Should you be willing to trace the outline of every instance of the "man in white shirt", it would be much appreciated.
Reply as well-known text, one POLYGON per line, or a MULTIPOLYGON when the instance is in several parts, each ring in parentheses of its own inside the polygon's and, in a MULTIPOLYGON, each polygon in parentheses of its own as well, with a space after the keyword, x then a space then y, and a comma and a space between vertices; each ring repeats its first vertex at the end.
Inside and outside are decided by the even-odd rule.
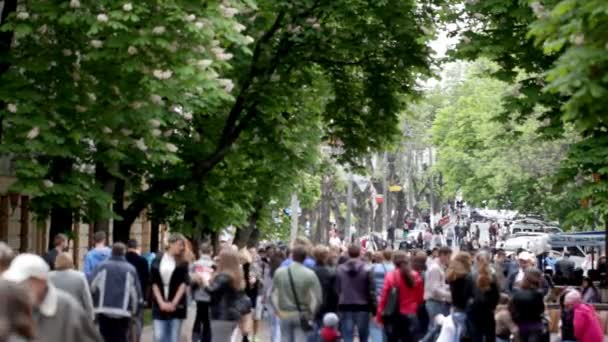
POLYGON ((449 313, 451 298, 451 294, 449 286, 446 282, 445 275, 445 271, 450 261, 452 250, 448 247, 441 247, 438 251, 438 255, 429 266, 425 274, 425 287, 424 292, 425 306, 427 310, 429 318, 429 325, 427 333, 421 341, 435 341, 439 331, 435 318, 440 314, 447 316, 449 313))

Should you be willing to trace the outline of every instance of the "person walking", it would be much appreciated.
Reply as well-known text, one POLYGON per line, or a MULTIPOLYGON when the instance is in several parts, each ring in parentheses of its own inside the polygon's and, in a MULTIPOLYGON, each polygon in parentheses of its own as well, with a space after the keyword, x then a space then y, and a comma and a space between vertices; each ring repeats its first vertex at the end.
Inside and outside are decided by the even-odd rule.
POLYGON ((210 280, 205 274, 195 273, 193 280, 201 285, 210 298, 209 309, 210 307, 210 327, 205 335, 210 335, 210 341, 215 342, 229 341, 241 318, 246 313, 251 311, 251 305, 250 300, 244 292, 245 286, 244 274, 240 262, 240 257, 239 253, 231 248, 224 248, 220 253, 217 259, 217 269, 210 280))
POLYGON ((570 253, 566 251, 563 255, 563 257, 556 262, 555 267, 555 278, 556 282, 560 285, 573 285, 574 272, 575 268, 575 264, 570 258, 570 253))
POLYGON ((305 342, 312 327, 311 322, 322 301, 322 290, 318 279, 315 273, 304 264, 307 257, 307 248, 303 245, 295 245, 291 252, 293 262, 288 267, 280 267, 274 274, 272 291, 271 296, 274 308, 280 320, 281 332, 281 341, 286 342, 305 342))
POLYGON ((48 251, 43 257, 49 266, 52 271, 55 267, 55 260, 59 254, 67 250, 68 244, 68 237, 64 234, 57 234, 53 240, 53 248, 48 251))
POLYGON ((189 267, 185 259, 186 238, 182 234, 176 233, 172 233, 168 240, 168 248, 166 252, 158 255, 153 262, 151 268, 152 304, 152 308, 154 331, 154 342, 178 342, 180 338, 182 324, 187 314, 187 299, 186 293, 189 282, 189 267))
POLYGON ((374 285, 364 262, 360 259, 361 249, 358 245, 349 245, 348 250, 349 260, 338 267, 336 281, 336 291, 339 295, 338 308, 338 315, 340 318, 340 328, 342 336, 345 342, 352 342, 354 338, 354 328, 357 327, 359 339, 363 341, 367 341, 369 334, 369 324, 370 312, 375 312, 376 299, 374 292, 374 285))
POLYGON ((0 341, 11 342, 19 342, 34 341, 36 337, 36 331, 33 315, 33 310, 30 297, 26 289, 14 283, 4 280, 0 280, 0 308, 0 336, 0 341))
POLYGON ((335 288, 336 278, 336 268, 329 265, 329 248, 323 245, 319 245, 313 250, 313 254, 316 264, 316 265, 313 269, 319 280, 322 290, 322 303, 315 317, 315 329, 314 333, 309 340, 311 342, 319 342, 319 332, 322 327, 325 314, 330 313, 336 313, 338 305, 338 295, 335 288))
POLYGON ((106 246, 106 233, 102 231, 98 231, 93 236, 95 247, 86 253, 84 260, 84 271, 85 275, 89 281, 91 281, 91 277, 96 266, 110 257, 111 253, 111 249, 106 246))
POLYGON ((100 331, 106 342, 129 342, 129 333, 131 318, 136 316, 140 308, 141 300, 141 287, 136 269, 126 260, 125 256, 127 247, 122 243, 114 243, 110 258, 98 264, 92 275, 91 290, 94 300, 95 310, 100 331))
POLYGON ((525 272, 523 281, 521 285, 521 289, 516 291, 512 298, 511 313, 513 320, 517 325, 521 342, 549 342, 549 334, 543 322, 543 318, 545 311, 544 298, 541 288, 543 280, 543 276, 541 272, 534 268, 528 268, 525 272))
POLYGON ((455 329, 455 336, 459 339, 468 334, 467 326, 469 322, 467 319, 467 313, 468 305, 474 296, 474 282, 471 273, 471 265, 472 263, 470 254, 466 252, 458 252, 450 262, 446 272, 446 280, 450 288, 452 305, 452 312, 451 314, 455 329))
POLYGON ((488 252, 484 251, 479 251, 475 257, 475 268, 473 272, 473 280, 475 281, 474 296, 467 313, 468 315, 467 319, 471 322, 472 331, 470 333, 473 342, 493 341, 495 339, 496 325, 494 317, 495 310, 500 297, 499 286, 490 266, 490 256, 488 252))
POLYGON ((57 255, 55 259, 55 271, 50 272, 49 277, 49 281, 56 287, 72 295, 81 306, 90 319, 94 320, 95 318, 91 294, 87 280, 83 273, 74 270, 74 264, 72 258, 69 253, 63 252, 57 255))
POLYGON ((567 309, 573 311, 573 316, 574 334, 578 342, 594 342, 603 340, 604 336, 597 313, 591 305, 583 303, 581 293, 576 290, 571 290, 566 294, 564 302, 567 309))
POLYGON ((429 267, 425 273, 424 284, 424 298, 426 310, 428 314, 428 325, 427 332, 421 341, 433 341, 438 337, 440 327, 436 323, 436 317, 440 314, 445 316, 449 314, 451 296, 450 289, 446 281, 445 272, 449 264, 452 251, 449 247, 441 247, 438 251, 438 257, 431 262, 429 267))
MULTIPOLYGON (((126 260, 134 267, 137 272, 142 298, 141 296, 142 307, 145 307, 149 298, 149 286, 150 274, 148 261, 144 257, 140 255, 139 242, 135 239, 130 239, 127 244, 127 252, 125 256, 126 260)), ((138 310, 136 317, 133 317, 132 322, 131 330, 133 342, 138 342, 142 334, 144 321, 143 320, 143 310, 138 310)))
POLYGON ((50 268, 43 258, 35 254, 23 253, 14 258, 9 269, 1 275, 4 279, 15 283, 27 290, 29 296, 33 303, 34 311, 33 317, 36 328, 36 342, 102 342, 103 340, 97 331, 90 318, 71 295, 57 288, 48 280, 50 268))
POLYGON ((525 274, 527 270, 533 267, 534 259, 535 259, 533 255, 526 251, 523 251, 517 254, 518 269, 510 274, 507 280, 507 293, 513 294, 517 289, 521 288, 525 274))
MULTIPOLYGON (((394 270, 394 265, 392 262, 392 250, 384 250, 381 252, 376 252, 375 256, 374 256, 377 262, 372 265, 370 272, 373 280, 374 290, 374 295, 376 299, 376 302, 378 302, 384 286, 386 275, 394 270)), ((375 315, 373 315, 370 324, 370 335, 372 342, 383 342, 386 338, 381 326, 377 322, 375 319, 375 315)))
POLYGON ((211 333, 210 318, 209 314, 211 298, 208 291, 202 285, 204 280, 209 282, 214 272, 215 263, 212 258, 213 247, 208 243, 204 243, 199 247, 200 257, 191 265, 190 272, 192 281, 192 294, 193 298, 196 303, 196 317, 193 325, 192 338, 192 342, 211 342, 211 333), (196 279, 200 281, 193 281, 196 279))
POLYGON ((410 261, 406 253, 401 251, 396 251, 393 256, 395 269, 387 274, 385 279, 376 314, 376 319, 379 325, 383 326, 386 334, 388 342, 413 342, 416 334, 416 318, 417 310, 423 300, 424 292, 423 280, 419 274, 411 268, 410 261), (388 304, 390 294, 393 288, 397 289, 398 296, 397 309, 396 315, 392 317, 382 317, 388 304))

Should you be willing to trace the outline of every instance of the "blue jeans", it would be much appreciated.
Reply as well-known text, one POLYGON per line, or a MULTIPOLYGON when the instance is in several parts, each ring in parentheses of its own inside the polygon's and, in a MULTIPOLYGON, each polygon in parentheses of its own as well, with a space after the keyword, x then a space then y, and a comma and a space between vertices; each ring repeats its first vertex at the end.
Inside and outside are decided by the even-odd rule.
POLYGON ((368 341, 369 331, 370 315, 368 311, 339 311, 338 315, 340 319, 340 331, 342 335, 344 342, 353 342, 354 338, 354 328, 356 324, 358 331, 359 341, 368 341))
POLYGON ((369 333, 371 340, 371 342, 385 342, 386 340, 386 336, 385 336, 383 327, 379 325, 378 324, 374 318, 370 318, 370 324, 369 333))
POLYGON ((270 333, 271 337, 270 341, 273 342, 280 342, 281 340, 281 333, 280 320, 276 314, 275 313, 271 306, 267 306, 267 311, 268 315, 267 315, 270 327, 270 333))
POLYGON ((463 312, 453 312, 452 314, 452 318, 455 327, 454 342, 458 342, 461 340, 461 336, 465 333, 466 327, 466 321, 467 317, 465 313, 463 312))
POLYGON ((169 320, 153 320, 154 334, 154 342, 180 342, 181 328, 183 320, 179 319, 173 319, 169 320))
POLYGON ((427 299, 425 305, 429 319, 429 323, 426 335, 423 337, 422 341, 435 341, 438 336, 439 336, 440 328, 435 322, 435 317, 440 314, 447 316, 450 308, 448 303, 436 301, 437 300, 427 299))
POLYGON ((281 342, 306 342, 308 339, 309 333, 303 330, 299 319, 289 319, 280 321, 281 335, 281 342))

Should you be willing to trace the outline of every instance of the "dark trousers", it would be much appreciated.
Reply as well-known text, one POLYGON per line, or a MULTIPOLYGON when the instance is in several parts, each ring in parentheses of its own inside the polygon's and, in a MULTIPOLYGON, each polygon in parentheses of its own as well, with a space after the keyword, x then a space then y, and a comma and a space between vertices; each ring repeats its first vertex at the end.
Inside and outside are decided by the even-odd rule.
POLYGON ((130 324, 130 318, 112 318, 101 314, 97 316, 100 332, 105 342, 128 342, 128 335, 130 324))
POLYGON ((399 316, 395 318, 393 322, 385 322, 385 331, 387 335, 387 342, 413 342, 418 340, 415 336, 415 332, 417 328, 417 319, 415 315, 404 315, 400 314, 399 316))
POLYGON ((197 306, 196 316, 195 321, 193 327, 193 331, 192 338, 193 342, 211 342, 211 333, 209 311, 209 303, 205 302, 196 302, 197 306))

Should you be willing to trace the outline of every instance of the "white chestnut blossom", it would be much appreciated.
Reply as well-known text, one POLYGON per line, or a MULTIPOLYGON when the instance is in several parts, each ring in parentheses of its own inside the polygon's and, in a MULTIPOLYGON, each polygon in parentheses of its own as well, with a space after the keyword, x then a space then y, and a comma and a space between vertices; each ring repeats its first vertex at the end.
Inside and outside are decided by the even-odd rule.
POLYGON ((93 102, 96 102, 97 99, 95 94, 91 93, 88 93, 87 95, 89 99, 93 102))
POLYGON ((227 7, 223 5, 220 5, 220 9, 223 15, 227 18, 231 18, 235 16, 238 12, 237 8, 227 7))
POLYGON ((248 45, 254 42, 255 41, 253 37, 247 35, 244 39, 245 43, 246 44, 248 45))
POLYGON ((105 134, 110 134, 112 133, 112 129, 108 128, 110 127, 105 126, 102 128, 102 132, 105 134))
POLYGON ((87 108, 83 106, 79 105, 76 105, 75 108, 76 112, 81 113, 86 112, 87 110, 87 108))
POLYGON ((151 126, 155 128, 157 128, 161 126, 161 124, 160 120, 156 119, 151 119, 148 121, 151 126))
POLYGON ((124 128, 120 130, 122 134, 126 136, 130 136, 132 133, 132 131, 130 129, 124 128))
POLYGON ((480 13, 476 13, 475 12, 474 17, 481 20, 482 19, 484 19, 484 15, 480 13))
POLYGON ((133 46, 129 46, 127 50, 127 51, 129 55, 133 55, 137 54, 138 50, 133 46))
POLYGON ((39 135, 40 131, 39 127, 33 127, 27 134, 27 139, 32 140, 36 138, 39 135))
POLYGON ((156 35, 160 35, 166 32, 166 28, 163 26, 158 26, 153 28, 152 33, 156 35))
POLYGON ((467 44, 471 42, 471 39, 469 37, 465 36, 463 37, 462 38, 463 43, 467 44))
POLYGON ((111 139, 109 142, 111 146, 116 147, 118 146, 118 140, 116 139, 111 139))
POLYGON ((312 26, 314 29, 319 30, 321 27, 322 26, 318 23, 314 23, 312 26))
POLYGON ((80 8, 81 5, 79 0, 71 0, 69 5, 70 5, 71 8, 80 8))
POLYGON ((199 21, 198 21, 194 24, 197 29, 202 29, 204 27, 204 23, 199 21))
POLYGON ((196 62, 197 66, 204 69, 205 68, 209 67, 212 63, 212 60, 208 59, 204 59, 196 62))
POLYGON ((313 24, 317 22, 317 19, 313 17, 310 17, 306 19, 306 22, 309 24, 313 24))
POLYGON ((72 55, 73 54, 71 50, 69 49, 63 49, 62 52, 63 55, 67 57, 72 55))
POLYGON ((100 13, 102 14, 97 15, 97 21, 103 23, 109 22, 108 21, 109 19, 107 15, 103 13, 100 13))
POLYGON ((156 94, 154 94, 150 96, 150 98, 151 102, 158 105, 162 105, 164 103, 161 96, 156 94))
POLYGON ((98 49, 102 47, 103 46, 103 42, 99 40, 92 40, 90 43, 93 47, 98 49))
POLYGON ((574 44, 579 46, 584 44, 585 40, 585 38, 584 34, 577 34, 572 37, 572 41, 574 44))
POLYGON ((27 20, 30 16, 28 12, 18 12, 16 16, 18 18, 16 19, 23 20, 27 20))
POLYGON ((196 16, 193 14, 189 14, 191 15, 186 16, 186 20, 190 22, 194 22, 192 21, 196 20, 196 16))
POLYGON ((233 54, 229 53, 223 53, 218 55, 217 54, 217 58, 221 61, 227 61, 232 59, 233 58, 233 54))
POLYGON ((243 24, 237 22, 237 23, 234 24, 234 27, 235 31, 240 32, 244 31, 246 28, 246 26, 242 25, 243 24))
POLYGON ((227 92, 231 92, 233 90, 234 86, 234 84, 232 80, 228 79, 220 78, 222 79, 218 79, 218 82, 227 92))
POLYGON ((178 150, 177 146, 171 143, 167 143, 166 145, 166 149, 170 152, 174 153, 178 151, 178 150))
POLYGON ((39 31, 37 32, 43 35, 47 33, 48 31, 48 26, 45 24, 43 24, 43 25, 39 27, 37 31, 39 31))
POLYGON ((135 146, 142 151, 146 152, 148 148, 143 138, 142 138, 135 141, 135 146))
POLYGON ((123 8, 124 11, 128 12, 132 11, 133 7, 131 3, 127 3, 125 4, 124 4, 122 8, 123 8))
POLYGON ((44 187, 49 188, 53 187, 54 185, 54 184, 51 180, 45 179, 44 181, 43 179, 43 183, 42 181, 44 187))
POLYGON ((192 120, 193 116, 194 115, 190 112, 186 112, 182 115, 184 119, 189 121, 192 120))
POLYGON ((159 129, 153 129, 151 132, 152 135, 156 137, 158 137, 162 135, 162 131, 159 129))
POLYGON ((174 131, 169 130, 167 132, 166 130, 163 134, 163 136, 167 138, 171 136, 172 136, 173 132, 174 131))
POLYGON ((12 113, 16 113, 18 109, 17 105, 13 103, 9 103, 7 106, 7 110, 12 113))

